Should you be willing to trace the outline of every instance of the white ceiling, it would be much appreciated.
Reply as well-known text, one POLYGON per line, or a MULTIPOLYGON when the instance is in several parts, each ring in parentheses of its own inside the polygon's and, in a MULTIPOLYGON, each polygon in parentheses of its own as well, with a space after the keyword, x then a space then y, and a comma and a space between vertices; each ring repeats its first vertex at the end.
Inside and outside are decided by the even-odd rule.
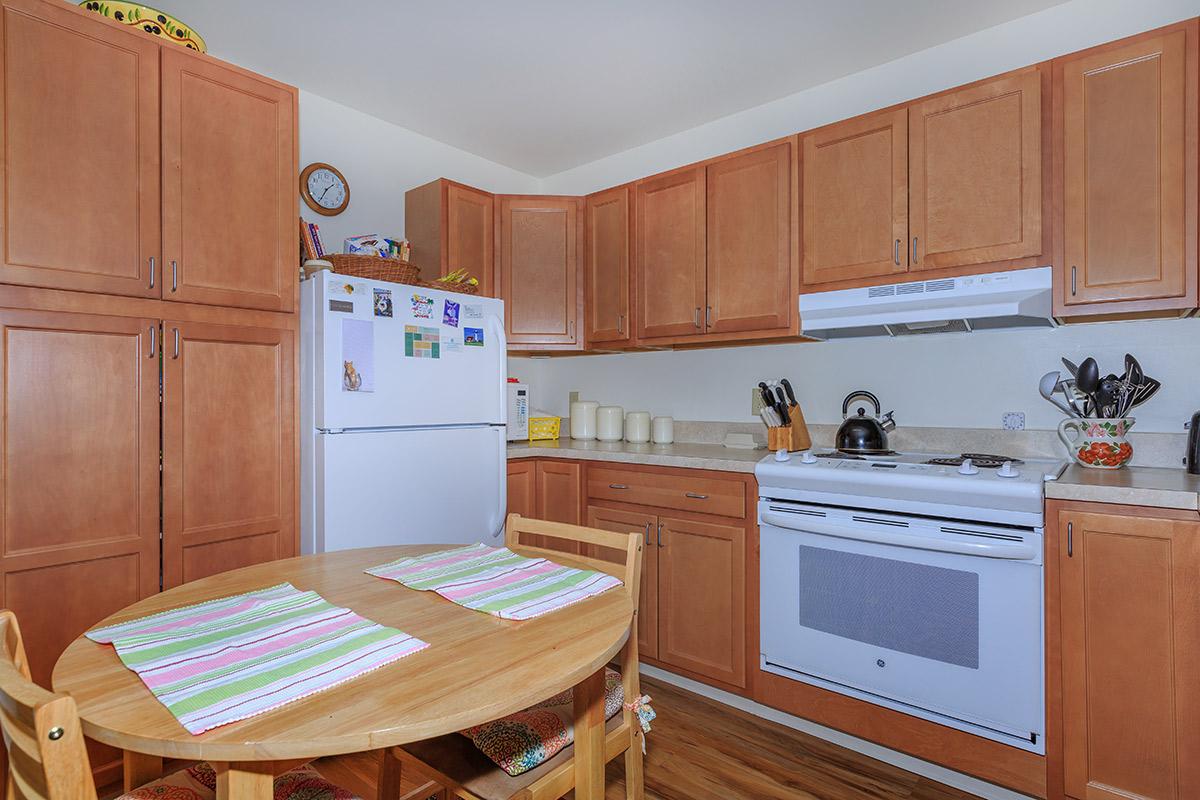
POLYGON ((212 54, 539 178, 550 175, 1057 4, 1063 0, 594 0, 428 0, 421 2, 386 0, 150 0, 202 33, 212 54))

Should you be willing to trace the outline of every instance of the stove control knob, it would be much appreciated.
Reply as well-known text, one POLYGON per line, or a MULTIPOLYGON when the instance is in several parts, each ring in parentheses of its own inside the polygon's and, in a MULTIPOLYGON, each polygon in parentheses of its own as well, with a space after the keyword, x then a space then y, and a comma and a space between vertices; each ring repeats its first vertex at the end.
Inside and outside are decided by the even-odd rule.
POLYGON ((789 451, 785 448, 781 448, 775 452, 775 460, 778 462, 785 462, 790 461, 791 456, 789 451))
POLYGON ((962 464, 958 469, 958 473, 962 475, 974 475, 979 473, 979 469, 974 466, 971 459, 968 458, 963 460, 962 464))
POLYGON ((801 463, 808 464, 813 464, 818 462, 818 460, 811 450, 806 450, 803 454, 801 459, 801 463))
POLYGON ((1011 461, 1005 461, 1002 466, 998 469, 996 474, 1000 477, 1011 478, 1019 477, 1020 473, 1017 469, 1015 469, 1011 461))

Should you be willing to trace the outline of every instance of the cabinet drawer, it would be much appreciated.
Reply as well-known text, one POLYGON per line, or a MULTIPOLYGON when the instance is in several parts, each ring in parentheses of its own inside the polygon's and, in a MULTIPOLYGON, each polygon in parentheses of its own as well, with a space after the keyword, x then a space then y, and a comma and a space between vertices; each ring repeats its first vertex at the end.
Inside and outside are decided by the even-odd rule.
POLYGON ((600 467, 588 467, 587 495, 591 499, 613 500, 621 502, 739 518, 745 518, 745 484, 742 480, 642 472, 600 467))

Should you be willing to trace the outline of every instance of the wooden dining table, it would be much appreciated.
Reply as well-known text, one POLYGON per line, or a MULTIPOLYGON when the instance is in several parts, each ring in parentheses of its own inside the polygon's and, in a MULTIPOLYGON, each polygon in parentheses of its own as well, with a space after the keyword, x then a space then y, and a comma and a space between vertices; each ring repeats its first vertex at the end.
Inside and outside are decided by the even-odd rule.
POLYGON ((508 715, 569 688, 576 690, 575 752, 576 798, 598 800, 604 795, 604 667, 619 651, 629 634, 634 608, 626 592, 614 590, 528 621, 508 621, 456 605, 432 592, 422 592, 364 573, 364 569, 404 557, 445 549, 447 545, 413 545, 362 549, 299 557, 256 565, 197 580, 142 600, 106 618, 100 626, 130 621, 150 614, 288 582, 300 590, 314 590, 329 602, 429 642, 428 648, 367 674, 276 709, 196 735, 189 734, 110 647, 81 636, 68 646, 53 669, 53 689, 74 696, 86 736, 125 750, 125 785, 131 788, 161 776, 163 757, 209 761, 216 770, 218 799, 271 800, 274 775, 318 757, 377 750, 450 733, 508 715))

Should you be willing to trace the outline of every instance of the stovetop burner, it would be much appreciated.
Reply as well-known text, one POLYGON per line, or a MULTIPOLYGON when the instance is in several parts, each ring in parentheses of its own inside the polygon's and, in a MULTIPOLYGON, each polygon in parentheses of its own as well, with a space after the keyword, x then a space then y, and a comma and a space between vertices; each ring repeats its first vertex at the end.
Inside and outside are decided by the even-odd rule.
POLYGON ((930 459, 924 462, 931 465, 952 466, 961 466, 965 459, 970 459, 975 467, 982 469, 997 469, 1007 461, 1017 465, 1024 463, 1021 459, 1002 455, 971 453, 964 453, 954 457, 939 457, 930 459))
POLYGON ((885 452, 858 454, 839 451, 818 452, 814 454, 817 458, 822 458, 846 460, 866 460, 870 458, 882 458, 899 455, 898 451, 890 450, 885 452))

